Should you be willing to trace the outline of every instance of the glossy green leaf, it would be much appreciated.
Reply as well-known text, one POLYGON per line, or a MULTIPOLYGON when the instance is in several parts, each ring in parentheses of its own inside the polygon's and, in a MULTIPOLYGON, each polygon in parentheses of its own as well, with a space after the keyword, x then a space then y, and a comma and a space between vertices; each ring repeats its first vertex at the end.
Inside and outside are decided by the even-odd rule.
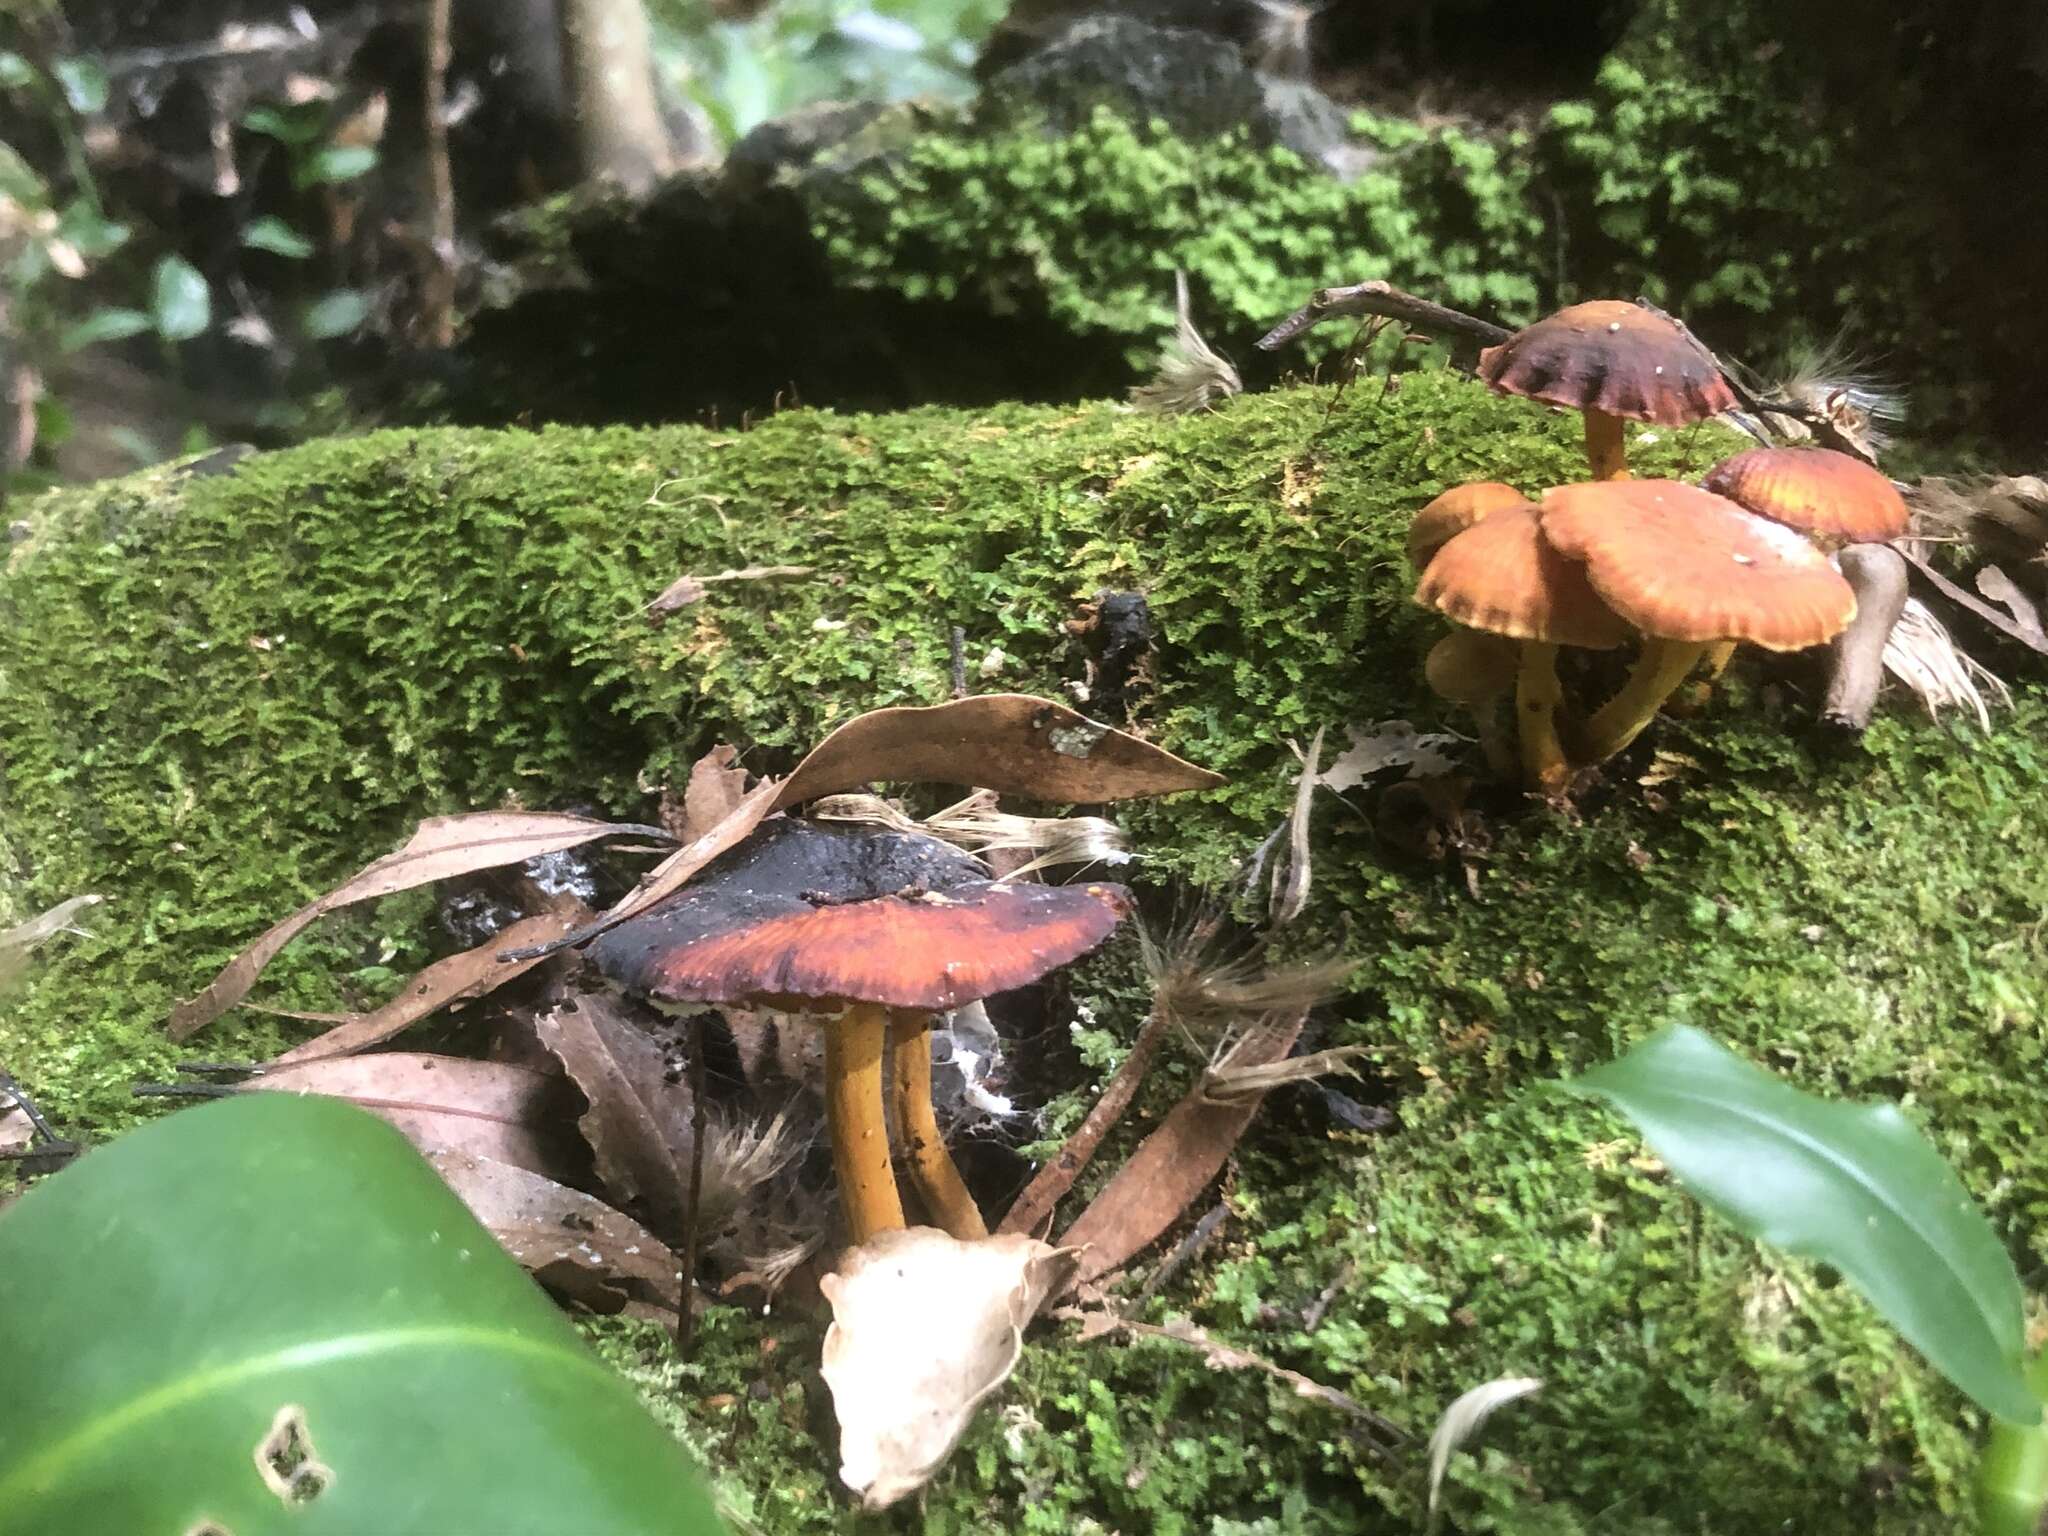
POLYGON ((301 259, 311 255, 314 249, 313 243, 280 218, 267 214, 252 221, 242 231, 241 241, 244 246, 292 259, 301 259))
POLYGON ((1917 1350, 1985 1409, 2016 1422, 2033 1423, 2041 1413, 2022 1373, 2023 1325, 2020 1283, 2009 1256, 1951 1168, 1895 1107, 1823 1100, 1801 1092, 1733 1054, 1700 1030, 1677 1025, 1566 1085, 1571 1091, 1606 1098, 1633 1119, 1652 1148, 1690 1191, 1756 1239, 1834 1265, 1917 1350))
POLYGON ((369 1532, 604 1532, 611 1536, 711 1536, 719 1527, 680 1450, 394 1129, 360 1110, 327 1098, 259 1094, 212 1103, 139 1129, 30 1191, 0 1219, 0 1533, 219 1531, 237 1536, 338 1536, 369 1532))
POLYGON ((53 63, 52 69, 72 109, 82 115, 92 115, 104 109, 108 100, 109 86, 104 67, 88 56, 61 57, 53 63))
POLYGON ((241 120, 242 127, 249 131, 270 137, 288 146, 300 146, 310 143, 319 136, 323 128, 325 113, 325 104, 315 102, 292 106, 260 104, 246 111, 241 120))
POLYGON ((154 325, 164 339, 174 341, 190 339, 204 331, 210 319, 210 288, 204 276, 183 257, 169 255, 157 262, 153 278, 151 306, 154 325))

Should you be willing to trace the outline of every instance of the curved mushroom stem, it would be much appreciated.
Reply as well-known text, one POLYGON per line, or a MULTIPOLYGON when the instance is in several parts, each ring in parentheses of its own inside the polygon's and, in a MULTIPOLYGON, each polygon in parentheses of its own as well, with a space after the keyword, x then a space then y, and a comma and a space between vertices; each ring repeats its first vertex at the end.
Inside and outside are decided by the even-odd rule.
POLYGON ((1489 768, 1495 778, 1508 779, 1512 777, 1515 766, 1515 752, 1503 724, 1502 699, 1496 698, 1470 705, 1476 722, 1476 737, 1489 768))
POLYGON ((1629 479, 1626 461, 1623 419, 1608 413, 1590 408, 1584 411, 1584 442, 1592 479, 1596 481, 1629 479))
POLYGON ((931 1094, 930 1014, 899 1009, 893 1016, 891 1036, 893 1051, 893 1098, 897 1123, 912 1180, 930 1216, 953 1238, 970 1241, 988 1237, 988 1229, 973 1198, 945 1146, 936 1120, 931 1094))
POLYGON ((1587 762, 1600 763, 1625 749, 1655 716, 1664 701, 1675 691, 1710 647, 1705 643, 1674 641, 1645 637, 1641 652, 1623 688, 1591 717, 1586 726, 1587 762))
POLYGON ((825 1025, 826 1110, 834 1163, 850 1238, 856 1245, 881 1232, 906 1225, 895 1182, 882 1103, 882 1054, 888 1031, 888 1011, 879 1004, 853 1002, 841 1019, 825 1025))
POLYGON ((1523 767, 1529 784, 1547 795, 1562 792, 1570 777, 1570 765, 1558 736, 1556 713, 1562 694, 1555 667, 1557 645, 1533 641, 1523 644, 1517 681, 1516 700, 1518 729, 1523 767))
POLYGON ((1737 649, 1739 641, 1720 641, 1708 647, 1704 660, 1704 679, 1709 682, 1717 681, 1725 671, 1737 649))
POLYGON ((1869 724, 1883 677, 1883 651, 1889 635, 1903 613, 1908 595, 1908 569, 1902 554, 1885 544, 1857 544, 1841 549, 1835 560, 1856 596, 1856 616, 1831 645, 1831 676, 1821 713, 1823 723, 1859 732, 1869 724))

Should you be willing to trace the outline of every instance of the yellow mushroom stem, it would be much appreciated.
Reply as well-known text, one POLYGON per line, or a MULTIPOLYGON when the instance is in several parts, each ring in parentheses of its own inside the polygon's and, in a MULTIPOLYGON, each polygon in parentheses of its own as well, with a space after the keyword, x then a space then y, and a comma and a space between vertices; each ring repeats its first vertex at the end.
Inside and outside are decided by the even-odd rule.
POLYGON ((1678 688, 1711 645, 1646 637, 1640 653, 1623 688, 1591 717, 1586 726, 1586 758, 1589 763, 1600 763, 1625 749, 1654 717, 1667 698, 1678 688))
POLYGON ((1624 435, 1624 423, 1622 418, 1591 408, 1584 410, 1584 445, 1590 468, 1590 478, 1595 481, 1628 480, 1624 435))
POLYGON ((882 1056, 888 1032, 888 1012, 881 1004, 852 1003, 841 1018, 824 1026, 827 1121, 846 1225, 855 1245, 883 1231, 903 1228, 905 1221, 893 1171, 882 1101, 882 1056))
POLYGON ((1524 772, 1530 786, 1546 794, 1560 793, 1569 781, 1571 769, 1558 734, 1557 713, 1562 694, 1555 667, 1557 645, 1532 641, 1522 646, 1516 689, 1517 724, 1524 772))
POLYGON ((1709 681, 1718 680, 1727 668, 1738 646, 1737 641, 1720 641, 1710 646, 1706 653, 1704 667, 1705 678, 1709 681))
POLYGON ((893 1095, 896 1119, 912 1181, 932 1219, 952 1237, 969 1242, 987 1237, 989 1231, 975 1202, 945 1146, 936 1121, 931 1094, 931 1015, 898 1009, 892 1019, 893 1095))

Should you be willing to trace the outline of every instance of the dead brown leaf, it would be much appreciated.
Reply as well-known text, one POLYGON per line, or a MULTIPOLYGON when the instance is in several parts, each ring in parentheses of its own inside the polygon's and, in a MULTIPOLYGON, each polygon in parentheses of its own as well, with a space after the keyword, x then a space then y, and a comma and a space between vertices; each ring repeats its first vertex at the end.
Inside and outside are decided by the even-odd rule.
POLYGON ((1090 720, 1052 700, 1017 694, 990 694, 928 707, 897 707, 869 712, 830 734, 784 782, 777 808, 883 781, 938 782, 985 788, 1046 801, 1093 803, 1215 787, 1225 780, 1137 737, 1090 720))
MULTIPOLYGON (((1261 1094, 1220 1104, 1211 1101, 1199 1082, 1153 1131, 1059 1240, 1064 1248, 1084 1247, 1075 1283, 1093 1281, 1117 1269, 1164 1234, 1219 1173, 1262 1101, 1261 1094)), ((1306 1015, 1299 1014, 1269 1024, 1245 1039, 1232 1057, 1238 1071, 1284 1059, 1298 1038, 1306 1015)))
POLYGON ((616 1313, 637 1302, 675 1310, 679 1299, 679 1264, 673 1252, 629 1217, 591 1196, 569 1188, 528 1169, 443 1147, 427 1152, 429 1162, 504 1248, 550 1291, 599 1313, 616 1313))
POLYGON ((732 746, 720 744, 693 764, 683 799, 681 842, 691 842, 711 831, 736 810, 746 793, 747 772, 737 766, 738 753, 732 746))
POLYGON ((395 1037, 413 1024, 453 1002, 483 996, 532 969, 540 959, 508 964, 500 961, 497 954, 508 945, 536 945, 566 933, 588 910, 579 906, 567 912, 546 913, 511 924, 481 946, 435 962, 416 974, 397 997, 371 1013, 342 1016, 336 1027, 276 1057, 276 1065, 287 1065, 353 1054, 395 1037))
POLYGON ((885 1508, 927 1483, 964 1433, 977 1405, 1007 1381, 1021 1353, 1023 1331, 1048 1297, 1066 1286, 1076 1255, 1015 1233, 966 1243, 929 1227, 884 1232, 844 1254, 819 1284, 835 1315, 823 1345, 822 1371, 841 1427, 841 1477, 870 1511, 885 1508))
POLYGON ((328 912, 444 879, 518 863, 548 853, 564 851, 616 835, 660 835, 652 828, 623 825, 559 813, 484 812, 425 819, 402 850, 377 860, 341 886, 279 922, 229 963, 200 995, 174 1008, 168 1025, 171 1038, 183 1041, 243 1000, 268 963, 307 926, 328 912))
POLYGON ((534 1025, 541 1042, 557 1057, 589 1105, 578 1122, 594 1157, 598 1179, 615 1200, 641 1214, 659 1233, 681 1235, 686 1223, 692 1099, 686 1082, 667 1082, 664 1052, 655 1039, 606 998, 592 994, 538 1016, 534 1025))
POLYGON ((492 1159, 544 1174, 564 1163, 562 1131, 573 1113, 573 1098, 564 1079, 509 1064, 422 1053, 389 1052, 363 1056, 335 1057, 267 1070, 239 1086, 241 1090, 318 1094, 347 1100, 384 1118, 422 1150, 444 1149, 492 1159))

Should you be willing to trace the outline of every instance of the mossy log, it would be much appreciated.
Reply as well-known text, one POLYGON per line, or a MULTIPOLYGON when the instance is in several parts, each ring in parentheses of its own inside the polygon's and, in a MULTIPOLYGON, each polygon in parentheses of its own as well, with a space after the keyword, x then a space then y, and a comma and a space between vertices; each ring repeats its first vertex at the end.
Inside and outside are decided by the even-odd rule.
MULTIPOLYGON (((0 1011, 0 1057, 63 1126, 103 1135, 141 1115, 129 1083, 172 1073, 179 1056, 258 1057, 308 1027, 240 1012, 180 1049, 161 1030, 168 1008, 269 922, 398 840, 420 814, 511 803, 649 816, 649 789, 719 740, 767 771, 860 709, 944 698, 953 625, 993 685, 1055 694, 1083 672, 1073 605, 1104 587, 1145 589, 1161 636, 1131 719, 1171 749, 1229 774, 1228 788, 1121 811, 1160 907, 1220 884, 1291 803, 1295 742, 1354 721, 1457 725, 1421 684, 1438 621, 1411 605, 1402 543, 1409 513, 1452 482, 1491 477, 1532 489, 1582 472, 1575 422, 1432 372, 1381 389, 1275 391, 1173 422, 1099 405, 863 417, 791 411, 748 430, 421 431, 315 443, 206 476, 160 471, 35 503, 0 584, 0 898, 25 911, 88 890, 108 899, 0 1011), (655 627, 644 606, 678 575, 777 563, 815 566, 812 579, 725 583, 655 627)), ((1902 1532, 1955 1528, 1981 1420, 1832 1275, 1758 1249, 1694 1207, 1615 1116, 1544 1088, 1676 1019, 1698 1024, 1811 1090, 1902 1101, 1983 1200, 2038 1294, 2048 1240, 2041 1158, 2048 1002, 2048 695, 2032 688, 1986 738, 1891 714, 1847 754, 1820 755, 1800 734, 1818 691, 1750 674, 1697 718, 1658 725, 1576 818, 1503 799, 1476 884, 1389 851, 1355 808, 1326 798, 1314 819, 1315 885, 1303 943, 1339 942, 1361 965, 1324 1042, 1367 1047, 1371 1091, 1398 1112, 1387 1134, 1345 1131, 1303 1096, 1275 1098, 1241 1151, 1224 1237, 1155 1300, 1426 1433, 1452 1396, 1503 1372, 1548 1381, 1453 1469, 1452 1509, 1501 1530, 1902 1532)), ((1377 1462, 1328 1410, 1259 1375, 1213 1373, 1177 1343, 1085 1344, 1049 1329, 929 1496, 926 1530, 1346 1531, 1417 1528, 1425 1457, 1377 1462)), ((832 1529, 845 1519, 807 1384, 811 1323, 716 1309, 678 1423, 761 1530, 832 1529)), ((434 945, 425 897, 404 897, 299 942, 265 979, 265 1000, 308 1009, 374 1000, 434 945)), ((1127 950, 1079 976, 1100 1029, 1127 1041, 1144 1010, 1127 950)), ((1711 432, 1632 442, 1642 473, 1698 472, 1724 449, 1711 432)), ((1157 1112, 1197 1070, 1191 1057, 1163 1064, 1139 1109, 1157 1112)), ((1083 1112, 1094 1077, 1050 1107, 1050 1135, 1083 1112)), ((651 1339, 606 1325, 614 1354, 631 1363, 651 1339)))

